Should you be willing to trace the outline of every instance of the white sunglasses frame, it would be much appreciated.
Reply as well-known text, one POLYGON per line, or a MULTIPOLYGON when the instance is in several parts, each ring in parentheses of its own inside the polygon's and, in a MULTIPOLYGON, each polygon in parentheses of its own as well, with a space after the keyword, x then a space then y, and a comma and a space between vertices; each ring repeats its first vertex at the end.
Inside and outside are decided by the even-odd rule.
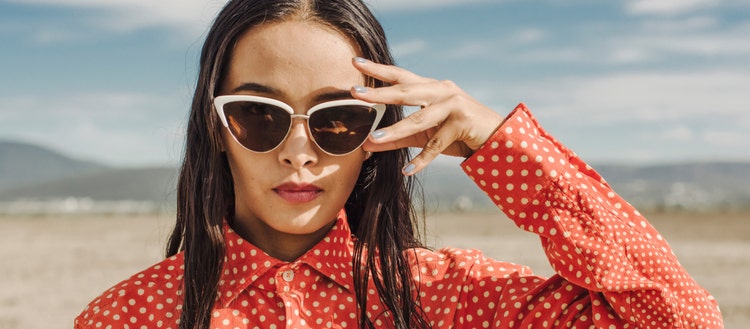
POLYGON ((276 99, 258 96, 244 95, 223 95, 215 97, 212 103, 223 125, 236 142, 242 147, 247 150, 256 153, 268 153, 273 151, 283 144, 289 136, 294 119, 297 118, 306 120, 306 125, 308 136, 313 143, 320 150, 326 154, 333 156, 342 156, 350 154, 360 148, 365 143, 366 139, 351 151, 343 154, 337 154, 331 153, 322 148, 315 139, 310 132, 309 119, 310 115, 316 111, 332 107, 350 105, 365 106, 376 110, 376 117, 369 131, 370 132, 374 131, 380 122, 386 110, 387 105, 367 102, 355 99, 348 99, 323 102, 312 107, 305 112, 307 114, 295 114, 293 108, 289 105, 276 99), (285 135, 281 141, 273 148, 267 151, 257 151, 249 149, 239 142, 236 137, 229 128, 228 122, 224 110, 224 105, 238 101, 246 101, 257 102, 279 107, 289 113, 291 118, 289 126, 285 135))

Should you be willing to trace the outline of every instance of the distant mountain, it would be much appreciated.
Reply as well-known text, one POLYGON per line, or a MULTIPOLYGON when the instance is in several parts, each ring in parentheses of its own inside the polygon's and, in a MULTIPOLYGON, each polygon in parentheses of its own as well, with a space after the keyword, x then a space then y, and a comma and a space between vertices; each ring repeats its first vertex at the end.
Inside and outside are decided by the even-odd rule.
MULTIPOLYGON (((592 165, 617 193, 641 210, 681 211, 708 210, 715 211, 750 210, 750 162, 718 162, 716 163, 690 163, 646 166, 592 165)), ((422 179, 426 202, 431 210, 464 209, 481 209, 493 207, 488 197, 476 187, 472 181, 464 175, 457 166, 431 165, 426 169, 422 179)))
MULTIPOLYGON (((50 150, 20 143, 0 142, 0 207, 4 202, 6 207, 19 200, 34 200, 44 202, 51 200, 66 200, 90 202, 129 200, 173 207, 176 193, 177 169, 172 167, 133 168, 129 169, 110 168, 91 162, 75 160, 50 150)), ((641 210, 683 210, 687 211, 704 210, 750 210, 750 162, 726 163, 694 163, 648 166, 594 165, 596 169, 618 193, 641 210)), ((450 165, 436 162, 426 168, 420 175, 424 193, 424 203, 429 211, 458 210, 479 210, 494 207, 487 196, 465 175, 457 164, 450 165)))
POLYGON ((99 170, 78 175, 10 188, 0 191, 0 201, 11 201, 21 199, 48 200, 66 198, 86 198, 95 201, 127 200, 140 201, 150 201, 160 204, 173 204, 175 197, 177 169, 168 167, 154 167, 152 168, 118 169, 99 170))
POLYGON ((691 182, 697 184, 730 187, 728 186, 750 187, 750 163, 744 162, 706 162, 704 163, 693 163, 658 165, 642 166, 604 165, 594 167, 609 183, 620 184, 640 180, 647 180, 654 183, 682 182, 691 182))
POLYGON ((729 210, 734 209, 750 209, 750 163, 744 162, 720 162, 710 163, 693 163, 645 166, 627 166, 605 165, 594 167, 616 191, 631 203, 639 207, 661 210, 680 210, 703 209, 729 210))
POLYGON ((495 206, 490 200, 473 182, 462 170, 458 165, 449 165, 437 163, 433 163, 422 171, 418 176, 424 193, 424 202, 427 207, 427 211, 437 211, 463 209, 463 210, 476 209, 488 209, 495 206))
POLYGON ((0 141, 0 191, 15 186, 40 182, 66 177, 99 170, 108 169, 103 165, 88 161, 77 160, 48 149, 30 144, 12 141, 0 141))
POLYGON ((30 200, 43 201, 67 199, 76 199, 96 201, 117 201, 122 200, 151 202, 155 204, 174 204, 177 169, 168 167, 134 168, 112 168, 95 162, 78 160, 49 149, 25 143, 10 141, 0 141, 0 202, 7 202, 19 200, 30 200))

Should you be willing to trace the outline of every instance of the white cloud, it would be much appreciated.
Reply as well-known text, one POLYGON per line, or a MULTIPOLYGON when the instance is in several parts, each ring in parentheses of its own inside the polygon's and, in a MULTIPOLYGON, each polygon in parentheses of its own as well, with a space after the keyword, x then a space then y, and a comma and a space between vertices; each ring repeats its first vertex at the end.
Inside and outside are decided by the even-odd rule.
POLYGON ((706 59, 714 61, 709 65, 713 67, 732 68, 746 63, 745 57, 750 56, 750 43, 746 41, 750 31, 750 23, 743 23, 719 27, 716 17, 706 15, 663 19, 646 19, 631 28, 625 29, 616 24, 593 27, 584 22, 579 26, 575 26, 559 31, 545 30, 532 27, 521 27, 507 30, 499 35, 482 35, 453 44, 431 44, 427 47, 433 52, 441 55, 448 59, 487 59, 507 64, 512 62, 554 64, 578 63, 619 67, 624 65, 659 64, 671 65, 678 61, 693 61, 697 59, 706 59), (547 43, 557 37, 575 35, 575 39, 558 45, 547 43))
POLYGON ((538 42, 542 40, 546 37, 546 33, 544 30, 535 28, 523 28, 514 33, 513 38, 518 42, 527 44, 534 43, 538 42))
POLYGON ((662 132, 660 137, 667 140, 685 142, 693 140, 695 138, 695 134, 692 129, 684 125, 680 125, 672 128, 666 129, 662 132))
MULTIPOLYGON (((118 31, 128 31, 151 27, 160 27, 164 26, 177 29, 192 37, 205 32, 210 23, 221 8, 226 4, 226 0, 112 0, 5 0, 11 2, 28 5, 42 5, 101 10, 101 16, 85 17, 99 26, 118 31)), ((367 2, 373 10, 385 12, 403 10, 417 10, 455 6, 478 3, 492 2, 492 0, 371 0, 367 2)))
POLYGON ((501 114, 506 114, 517 102, 525 102, 548 130, 588 161, 602 162, 625 161, 638 163, 690 160, 728 159, 747 160, 750 156, 745 150, 750 149, 750 132, 747 128, 750 121, 750 95, 745 91, 750 84, 750 72, 707 71, 680 73, 639 72, 635 73, 612 73, 589 77, 551 78, 544 80, 480 81, 463 86, 466 91, 501 114))
POLYGON ((35 44, 42 45, 54 45, 63 44, 77 40, 81 38, 81 34, 69 30, 57 28, 38 28, 37 30, 32 32, 31 39, 35 44))
POLYGON ((577 120, 584 117, 590 122, 610 122, 627 121, 642 122, 675 121, 690 119, 698 119, 709 116, 724 116, 728 118, 745 118, 749 115, 750 97, 746 88, 750 85, 750 73, 717 71, 687 73, 623 73, 587 78, 573 78, 556 80, 536 85, 534 95, 538 95, 540 100, 552 107, 558 108, 556 117, 563 120, 577 120))
POLYGON ((620 47, 617 49, 612 49, 608 57, 611 62, 616 64, 639 63, 645 62, 654 59, 652 55, 642 49, 634 48, 620 47))
POLYGON ((750 85, 750 74, 700 72, 689 74, 624 73, 602 76, 539 80, 485 81, 463 86, 466 91, 504 116, 519 102, 526 102, 544 127, 585 159, 593 163, 604 162, 650 163, 713 159, 746 160, 750 157, 744 150, 750 149, 750 132, 744 124, 750 121, 750 97, 741 87, 750 85))
MULTIPOLYGON (((519 53, 517 59, 530 62, 559 63, 575 62, 607 65, 673 63, 677 60, 691 60, 702 58, 714 60, 711 66, 728 67, 746 63, 745 57, 750 56, 750 43, 746 41, 750 32, 750 24, 742 24, 721 29, 715 28, 715 18, 702 16, 695 18, 654 21, 650 20, 643 22, 640 27, 622 31, 605 32, 606 38, 602 38, 602 33, 591 35, 583 33, 573 44, 561 46, 535 47, 518 47, 519 53), (715 60, 720 58, 728 59, 721 62, 715 60)), ((494 47, 499 49, 504 42, 498 42, 494 47)), ((493 45, 486 41, 484 45, 493 45)))
MULTIPOLYGON (((516 57, 521 61, 536 62, 551 62, 555 63, 578 62, 591 62, 593 53, 588 51, 582 47, 564 47, 562 48, 553 48, 526 50, 522 50, 520 54, 516 57)), ((593 57, 597 58, 599 57, 595 56, 593 57)))
POLYGON ((161 0, 157 1, 145 0, 11 0, 11 1, 27 5, 42 5, 102 10, 100 16, 87 16, 86 19, 92 21, 98 26, 120 31, 127 31, 150 27, 159 27, 164 26, 174 28, 192 36, 203 33, 215 15, 227 1, 219 0, 161 0))
POLYGON ((620 41, 635 48, 639 48, 645 51, 697 56, 733 56, 750 55, 750 43, 747 42, 747 34, 750 30, 744 29, 743 30, 725 31, 713 33, 691 34, 661 35, 635 35, 620 41))
POLYGON ((676 17, 645 18, 637 20, 631 25, 585 21, 569 25, 562 25, 557 29, 543 29, 531 26, 514 26, 494 34, 481 34, 457 43, 430 45, 432 51, 450 59, 489 59, 505 64, 515 62, 553 64, 578 63, 619 67, 624 65, 657 64, 672 64, 676 61, 692 61, 698 58, 711 59, 728 59, 722 62, 714 61, 711 66, 732 67, 746 62, 745 58, 750 55, 750 44, 746 40, 750 32, 750 23, 721 23, 718 17, 707 15, 688 15, 676 17), (560 38, 570 38, 565 42, 556 42, 560 38))
POLYGON ((663 124, 671 130, 668 134, 673 139, 688 138, 690 134, 683 126, 688 122, 722 122, 739 127, 750 122, 750 94, 746 91, 750 83, 750 72, 712 71, 701 71, 678 73, 642 72, 611 73, 593 76, 566 77, 554 77, 543 79, 484 82, 478 81, 471 85, 463 86, 468 92, 489 105, 499 104, 505 108, 521 101, 527 102, 540 115, 559 124, 572 127, 632 124, 663 124))
POLYGON ((692 16, 685 18, 670 18, 660 17, 656 19, 648 19, 642 22, 641 31, 664 33, 684 33, 688 32, 701 31, 706 29, 715 27, 718 23, 718 18, 711 16, 692 16))
POLYGON ((627 2, 626 7, 627 12, 633 14, 673 15, 696 11, 717 5, 721 2, 718 0, 632 0, 627 2))
POLYGON ((663 61, 673 61, 682 57, 726 57, 750 55, 750 44, 744 41, 750 31, 750 27, 741 25, 722 29, 716 29, 717 19, 711 16, 697 16, 693 17, 666 19, 662 18, 654 20, 650 19, 641 22, 638 28, 619 33, 615 33, 609 38, 610 42, 600 43, 588 42, 594 50, 589 53, 613 64, 648 63, 663 61))
POLYGON ((750 140, 750 132, 746 131, 717 130, 711 130, 702 134, 701 138, 710 145, 719 146, 743 146, 737 150, 742 153, 747 154, 747 145, 750 140))
POLYGON ((461 59, 470 58, 485 57, 490 54, 495 53, 492 51, 493 47, 489 42, 478 40, 473 40, 464 43, 454 48, 450 48, 442 50, 442 55, 449 59, 461 59))

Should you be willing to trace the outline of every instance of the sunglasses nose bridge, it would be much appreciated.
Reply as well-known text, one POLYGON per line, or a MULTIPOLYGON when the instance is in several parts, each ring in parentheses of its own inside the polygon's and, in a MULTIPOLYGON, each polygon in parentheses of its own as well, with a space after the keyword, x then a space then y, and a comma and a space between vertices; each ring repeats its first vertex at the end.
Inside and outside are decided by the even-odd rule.
POLYGON ((329 152, 322 148, 319 143, 316 139, 313 133, 312 129, 313 129, 310 125, 310 115, 304 114, 290 114, 292 122, 290 126, 290 130, 287 134, 291 134, 291 130, 293 129, 294 123, 293 123, 295 119, 303 120, 307 121, 304 124, 304 128, 307 135, 308 140, 320 150, 327 154, 332 155, 338 155, 329 152))
POLYGON ((309 120, 309 117, 311 116, 304 114, 290 114, 290 116, 292 120, 296 119, 305 120, 309 120))
POLYGON ((308 138, 314 143, 315 143, 312 135, 310 132, 310 128, 311 129, 309 125, 310 119, 309 121, 310 116, 305 114, 290 114, 290 119, 291 117, 290 123, 289 130, 287 133, 287 135, 291 134, 295 124, 295 118, 296 120, 300 120, 307 121, 303 124, 305 132, 308 138))
MULTIPOLYGON (((290 114, 291 121, 290 124, 290 130, 291 130, 294 124, 294 120, 296 119, 300 120, 304 120, 306 121, 304 125, 309 132, 310 127, 309 126, 309 120, 310 116, 305 114, 290 114)), ((312 135, 308 137, 312 138, 312 135)))

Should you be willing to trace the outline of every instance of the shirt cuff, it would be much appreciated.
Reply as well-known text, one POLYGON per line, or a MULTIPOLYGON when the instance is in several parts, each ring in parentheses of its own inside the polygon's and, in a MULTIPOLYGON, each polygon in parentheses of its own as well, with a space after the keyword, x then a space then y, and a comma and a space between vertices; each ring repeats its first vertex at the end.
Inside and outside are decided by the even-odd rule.
POLYGON ((568 154, 555 139, 544 131, 525 104, 521 103, 506 117, 504 122, 486 142, 461 164, 463 170, 492 200, 505 213, 512 216, 520 212, 540 193, 568 169, 568 154))

